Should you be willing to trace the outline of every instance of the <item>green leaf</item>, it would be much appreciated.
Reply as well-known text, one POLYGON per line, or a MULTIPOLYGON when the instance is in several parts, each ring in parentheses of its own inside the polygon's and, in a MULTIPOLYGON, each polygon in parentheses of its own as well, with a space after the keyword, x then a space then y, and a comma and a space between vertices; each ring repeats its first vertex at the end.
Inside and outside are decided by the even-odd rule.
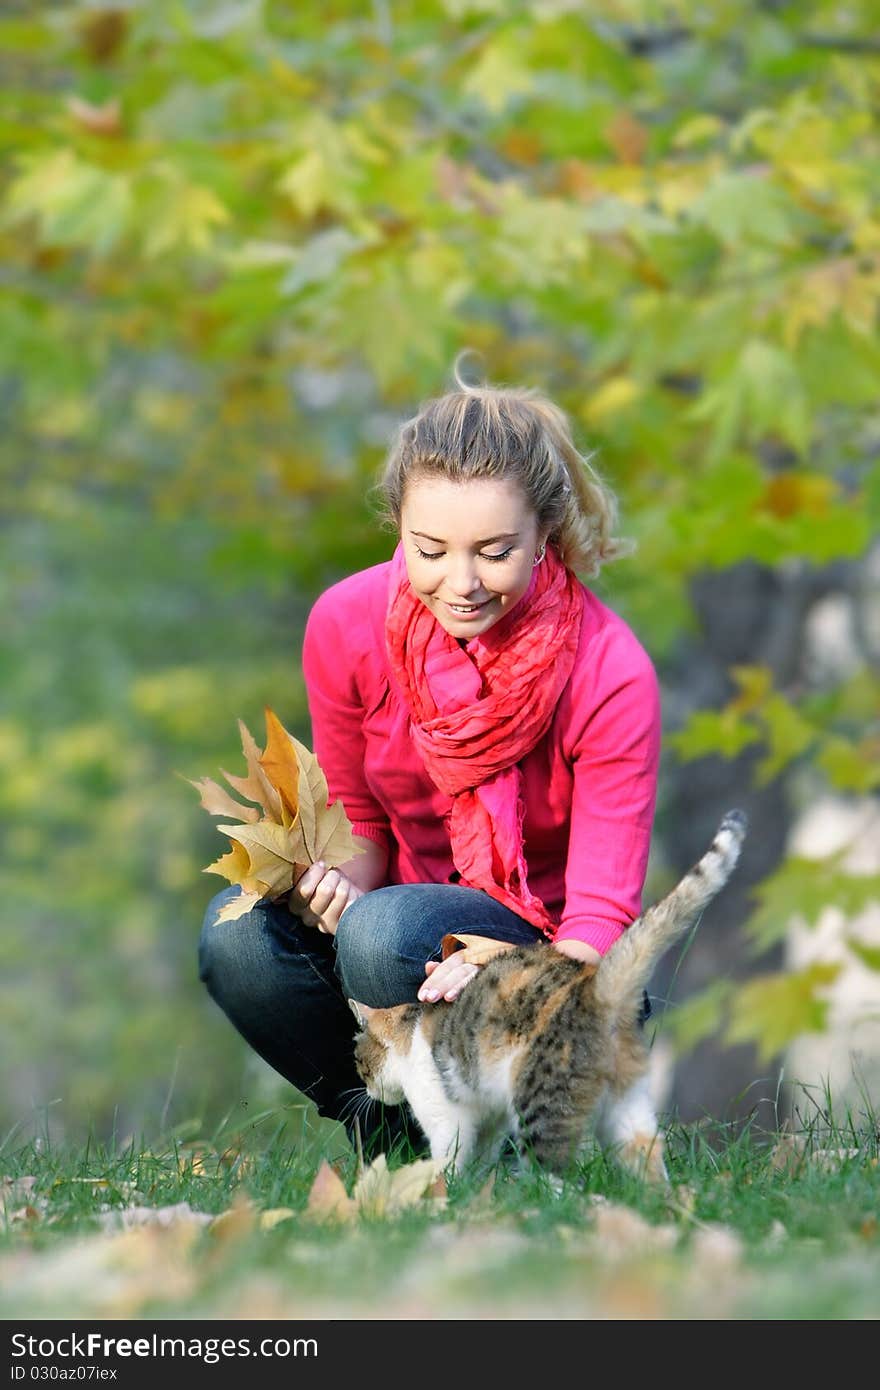
POLYGON ((491 250, 501 282, 520 288, 540 289, 555 283, 569 285, 572 276, 583 272, 590 255, 590 242, 584 227, 582 211, 560 199, 538 198, 529 195, 516 182, 508 182, 499 191, 500 203, 495 237, 491 250))
POLYGON ((690 217, 703 223, 724 243, 737 248, 749 243, 765 244, 776 247, 786 247, 795 241, 791 207, 786 195, 768 172, 750 173, 739 171, 724 171, 717 174, 688 210, 690 217))
POLYGON ((851 937, 847 937, 847 945, 850 951, 854 954, 871 970, 880 972, 880 947, 872 946, 851 937))
POLYGON ((800 972, 760 976, 750 981, 737 990, 732 999, 729 1024, 724 1039, 729 1044, 756 1043, 761 1062, 766 1064, 798 1037, 807 1032, 823 1032, 826 1024, 829 1001, 821 996, 821 991, 836 979, 841 969, 840 965, 831 963, 817 963, 800 972))
POLYGON ((856 917, 869 905, 880 900, 880 875, 850 874, 841 867, 845 852, 821 860, 807 859, 795 856, 788 857, 775 872, 764 879, 753 892, 759 905, 746 924, 746 933, 757 955, 786 938, 792 920, 797 919, 807 927, 815 927, 823 911, 834 907, 846 918, 856 917))
POLYGON ((171 176, 164 181, 164 186, 153 201, 150 217, 144 239, 144 254, 148 260, 176 251, 204 251, 212 244, 215 230, 230 221, 230 213, 210 188, 187 183, 177 177, 177 173, 169 171, 171 176))
POLYGON ((518 34, 506 34, 502 33, 489 39, 483 46, 479 58, 462 84, 462 89, 470 95, 477 97, 488 110, 495 115, 503 111, 512 98, 529 94, 534 88, 534 78, 528 67, 522 60, 522 36, 518 34))
POLYGON ((677 1052, 687 1052, 719 1031, 725 1014, 725 1008, 733 990, 732 981, 718 980, 693 995, 683 1003, 667 1009, 663 1014, 662 1025, 664 1035, 669 1035, 677 1052))
POLYGON ((762 704, 759 715, 764 736, 769 746, 769 751, 759 764, 757 770, 758 785, 765 785, 815 743, 817 735, 816 727, 803 717, 793 705, 778 694, 773 694, 762 704))
POLYGON ((818 764, 834 786, 844 791, 866 794, 880 787, 880 761, 876 737, 872 740, 851 741, 839 735, 831 735, 823 741, 817 760, 818 764))
POLYGON ((666 736, 667 745, 686 761, 715 754, 728 759, 736 757, 747 747, 760 739, 759 731, 731 706, 721 712, 698 711, 691 715, 683 730, 666 736))
POLYGON ((31 218, 37 221, 43 243, 86 248, 101 256, 109 253, 124 235, 132 214, 132 190, 127 176, 108 173, 79 159, 71 150, 63 149, 47 157, 34 157, 23 162, 24 170, 9 188, 4 222, 15 224, 31 218))

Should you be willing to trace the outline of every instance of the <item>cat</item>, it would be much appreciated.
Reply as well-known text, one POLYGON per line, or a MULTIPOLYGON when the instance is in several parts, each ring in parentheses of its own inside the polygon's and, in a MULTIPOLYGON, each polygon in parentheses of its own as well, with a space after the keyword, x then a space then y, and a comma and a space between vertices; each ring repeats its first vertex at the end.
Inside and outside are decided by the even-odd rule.
POLYGON ((356 1066, 370 1097, 391 1104, 407 1102, 430 1144, 431 1158, 438 1166, 461 1172, 484 1140, 491 1139, 495 1155, 507 1136, 519 1144, 523 1153, 560 1177, 570 1167, 591 1123, 601 1141, 614 1147, 621 1163, 652 1181, 666 1182, 663 1144, 648 1085, 649 1051, 638 1019, 645 986, 664 951, 699 921, 700 914, 726 883, 737 862, 747 826, 744 813, 732 810, 723 818, 709 849, 669 894, 634 921, 597 964, 580 962, 542 945, 511 948, 488 961, 453 1003, 419 1003, 372 1010, 349 1000, 361 1026, 354 1045, 356 1066))

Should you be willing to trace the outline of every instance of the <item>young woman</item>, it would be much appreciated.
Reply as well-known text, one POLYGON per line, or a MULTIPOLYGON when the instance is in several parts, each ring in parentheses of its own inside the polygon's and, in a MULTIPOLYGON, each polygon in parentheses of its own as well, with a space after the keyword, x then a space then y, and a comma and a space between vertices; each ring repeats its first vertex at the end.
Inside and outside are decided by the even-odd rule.
POLYGON ((402 429, 385 467, 382 491, 400 540, 391 560, 338 582, 317 600, 307 622, 303 659, 315 750, 334 800, 341 797, 361 853, 339 869, 313 864, 285 902, 265 902, 240 921, 217 923, 217 910, 237 888, 222 891, 209 905, 200 945, 201 976, 212 996, 255 1050, 330 1116, 351 1123, 352 1098, 361 1088, 351 1057, 354 1022, 347 997, 378 1008, 412 1000, 452 1001, 479 969, 479 950, 441 956, 441 941, 448 932, 545 947, 585 960, 598 959, 640 911, 655 802, 660 723, 657 683, 651 662, 629 628, 580 582, 626 548, 614 538, 615 500, 575 447, 565 415, 535 393, 458 384, 458 389, 426 404, 402 429))

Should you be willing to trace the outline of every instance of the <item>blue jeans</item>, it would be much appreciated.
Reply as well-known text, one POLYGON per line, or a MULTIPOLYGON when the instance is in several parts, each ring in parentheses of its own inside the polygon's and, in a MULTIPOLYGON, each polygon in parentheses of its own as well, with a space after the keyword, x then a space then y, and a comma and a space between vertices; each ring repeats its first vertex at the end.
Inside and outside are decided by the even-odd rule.
MULTIPOLYGON (((199 972, 211 996, 254 1050, 313 1102, 321 1114, 353 1126, 354 1099, 364 1091, 353 1062, 354 1017, 346 1001, 349 997, 370 1006, 383 1007, 414 1001, 428 960, 439 960, 442 937, 449 932, 465 932, 531 946, 545 939, 538 929, 479 890, 449 883, 388 886, 363 895, 345 911, 334 938, 302 924, 285 904, 266 901, 236 921, 217 922, 217 911, 240 891, 235 886, 220 892, 208 906, 199 944, 199 972)), ((373 1106, 367 1123, 383 1130, 386 1138, 413 1133, 398 1107, 373 1106)))

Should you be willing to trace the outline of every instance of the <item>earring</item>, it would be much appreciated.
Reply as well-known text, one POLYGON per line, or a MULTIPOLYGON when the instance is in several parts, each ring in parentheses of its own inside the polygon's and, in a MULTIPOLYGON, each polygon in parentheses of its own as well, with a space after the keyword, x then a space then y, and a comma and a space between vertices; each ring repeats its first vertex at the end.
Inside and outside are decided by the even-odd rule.
POLYGON ((533 567, 537 566, 544 559, 546 550, 546 544, 542 544, 533 562, 533 567))

